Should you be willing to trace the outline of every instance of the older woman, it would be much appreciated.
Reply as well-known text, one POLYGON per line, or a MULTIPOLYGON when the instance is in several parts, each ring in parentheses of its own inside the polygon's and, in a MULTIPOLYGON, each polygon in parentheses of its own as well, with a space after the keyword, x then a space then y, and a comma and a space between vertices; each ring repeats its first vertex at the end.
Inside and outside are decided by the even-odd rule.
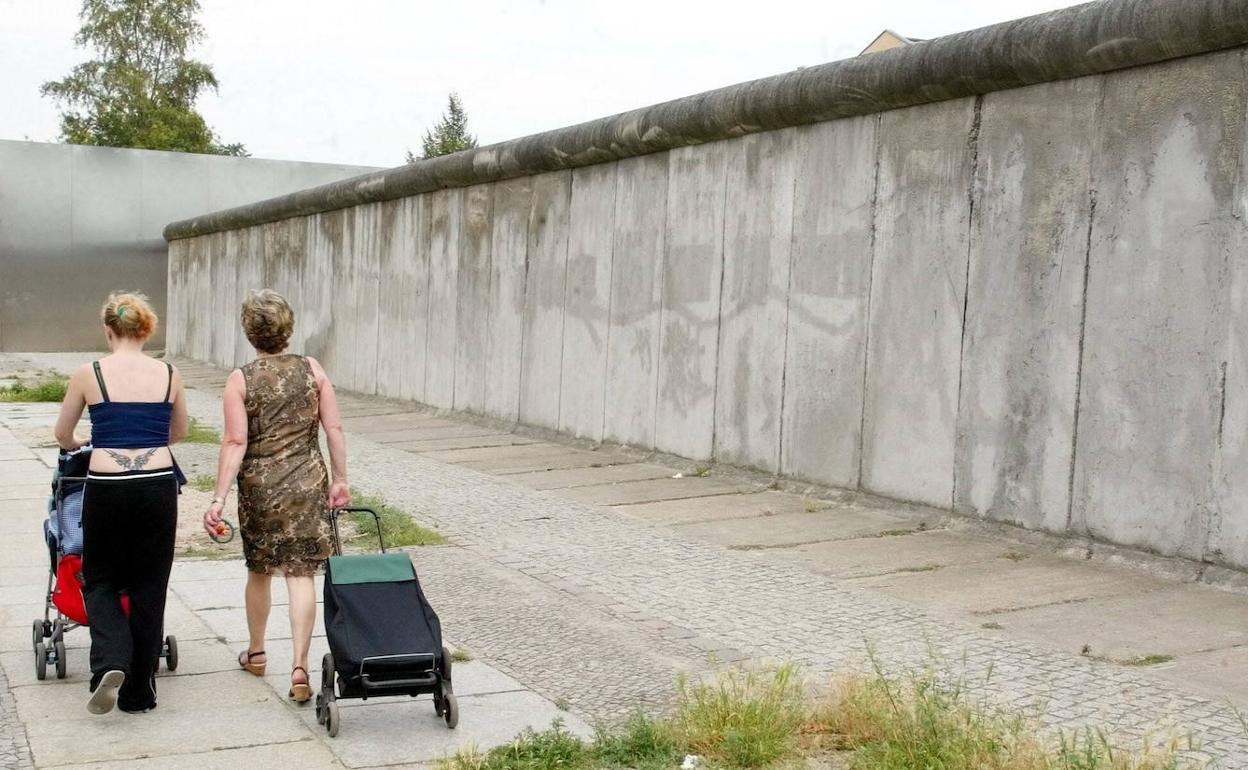
POLYGON ((83 563, 84 597, 90 628, 91 693, 87 710, 100 715, 116 707, 128 712, 142 712, 156 707, 155 673, 161 649, 163 618, 173 557, 177 517, 177 473, 169 446, 187 436, 188 420, 183 384, 175 367, 145 355, 142 347, 155 329, 158 319, 143 294, 113 293, 102 308, 103 331, 111 354, 77 370, 71 377, 54 432, 60 447, 69 451, 89 443, 74 432, 84 408, 90 409, 92 449, 83 502, 83 563), (123 593, 129 597, 129 616, 122 605, 123 593))
POLYGON ((332 383, 316 359, 285 352, 294 324, 294 314, 285 297, 268 289, 253 294, 243 303, 241 317, 244 332, 257 352, 257 358, 228 376, 224 393, 224 431, 219 460, 215 497, 204 515, 204 527, 211 534, 219 527, 224 503, 234 477, 238 480, 240 526, 248 574, 245 598, 250 644, 239 656, 240 668, 261 677, 266 669, 265 636, 271 605, 271 576, 279 573, 285 576, 289 597, 289 612, 294 656, 289 697, 302 704, 312 697, 307 665, 316 607, 313 576, 322 568, 332 549, 327 509, 349 505, 345 440, 332 383), (333 473, 331 482, 318 444, 318 424, 326 433, 333 473))

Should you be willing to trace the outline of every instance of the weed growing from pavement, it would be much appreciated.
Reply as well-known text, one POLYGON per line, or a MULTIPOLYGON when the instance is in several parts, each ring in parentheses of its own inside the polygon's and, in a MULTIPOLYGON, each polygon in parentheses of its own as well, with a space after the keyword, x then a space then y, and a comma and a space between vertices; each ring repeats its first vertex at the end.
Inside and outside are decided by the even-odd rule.
POLYGON ((804 511, 808 513, 813 513, 821 511, 828 507, 826 503, 816 498, 807 496, 802 499, 804 511))
POLYGON ((697 755, 707 768, 795 768, 812 759, 836 760, 835 766, 856 770, 915 770, 921 768, 948 770, 1178 770, 1196 766, 1180 760, 1181 741, 1175 737, 1158 743, 1147 739, 1141 752, 1119 750, 1100 729, 1089 729, 1042 739, 1033 724, 1014 714, 979 704, 967 695, 963 679, 951 681, 930 671, 897 677, 886 676, 873 655, 874 672, 838 679, 829 697, 807 700, 795 668, 787 665, 767 672, 730 671, 708 682, 679 681, 677 704, 670 714, 656 718, 639 711, 616 727, 598 725, 589 741, 573 736, 558 719, 545 731, 526 730, 509 743, 484 753, 472 747, 442 760, 441 770, 596 770, 603 767, 654 770, 678 767, 685 755, 697 755))
POLYGON ((214 490, 216 483, 216 477, 204 474, 198 474, 191 478, 189 482, 191 487, 196 490, 202 492, 210 492, 214 490))
POLYGON ((1127 659, 1120 662, 1127 666, 1148 666, 1157 665, 1170 662, 1174 660, 1174 656, 1167 654, 1150 654, 1127 659))
POLYGON ((451 657, 454 662, 467 662, 473 660, 473 654, 468 650, 461 647, 454 650, 451 657))
POLYGON ((58 403, 64 400, 69 378, 58 375, 41 376, 38 380, 30 381, 18 379, 11 385, 0 387, 0 402, 45 402, 58 403))
MULTIPOLYGON (((421 526, 407 513, 391 505, 382 498, 352 491, 352 506, 370 508, 376 511, 380 517, 386 548, 445 544, 446 538, 434 530, 421 526)), ((348 515, 355 532, 348 539, 349 544, 357 546, 375 546, 377 538, 376 523, 370 514, 362 512, 353 512, 348 515)))

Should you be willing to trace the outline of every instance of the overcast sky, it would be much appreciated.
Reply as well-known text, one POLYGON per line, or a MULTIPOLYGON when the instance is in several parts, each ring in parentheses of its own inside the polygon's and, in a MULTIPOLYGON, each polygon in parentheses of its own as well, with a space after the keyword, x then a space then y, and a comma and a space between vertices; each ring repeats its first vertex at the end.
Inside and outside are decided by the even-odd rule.
MULTIPOLYGON (((886 26, 913 37, 929 38, 1075 4, 1058 0, 752 0, 630 0, 626 3, 584 0, 201 0, 207 40, 194 54, 214 66, 221 93, 202 96, 199 107, 224 142, 243 142, 255 157, 391 166, 401 164, 406 148, 418 149, 423 130, 438 118, 452 89, 463 97, 473 130, 484 144, 551 129, 722 86, 855 55, 886 26)), ((37 93, 40 83, 63 76, 88 54, 71 43, 78 24, 79 0, 0 0, 0 139, 56 140, 58 128, 56 107, 37 93)))

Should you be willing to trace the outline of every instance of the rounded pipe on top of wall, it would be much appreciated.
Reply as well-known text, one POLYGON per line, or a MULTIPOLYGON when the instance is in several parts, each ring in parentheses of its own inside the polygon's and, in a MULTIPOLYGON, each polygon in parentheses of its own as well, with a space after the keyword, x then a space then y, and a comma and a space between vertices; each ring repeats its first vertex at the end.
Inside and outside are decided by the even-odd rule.
POLYGON ((166 240, 186 238, 401 197, 606 162, 759 132, 879 112, 1139 66, 1248 44, 1248 0, 1103 0, 1095 2, 735 85, 572 126, 340 181, 170 224, 163 230, 166 240))

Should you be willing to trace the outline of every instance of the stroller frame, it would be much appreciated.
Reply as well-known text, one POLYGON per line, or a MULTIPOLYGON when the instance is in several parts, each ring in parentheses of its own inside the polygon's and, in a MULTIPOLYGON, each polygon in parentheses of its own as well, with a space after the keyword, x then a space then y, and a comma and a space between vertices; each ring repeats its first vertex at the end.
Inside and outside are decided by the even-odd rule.
MULTIPOLYGON (((432 695, 435 714, 444 720, 448 728, 453 729, 458 725, 459 711, 452 683, 452 657, 448 647, 442 645, 440 662, 436 653, 413 653, 372 656, 361 659, 358 681, 350 682, 337 672, 332 651, 325 654, 322 663, 321 687, 315 699, 317 722, 325 726, 330 737, 338 735, 340 724, 338 700, 353 699, 367 700, 371 697, 432 695), (409 677, 374 680, 367 666, 382 663, 409 663, 418 673, 409 677)), ((356 512, 366 513, 372 516, 376 525, 380 553, 387 553, 379 514, 375 510, 365 507, 349 507, 328 511, 332 526, 334 555, 343 555, 338 518, 340 514, 356 512)))
MULTIPOLYGON (((67 654, 64 642, 65 634, 83 626, 64 615, 56 606, 53 599, 60 559, 66 555, 64 548, 66 525, 63 515, 66 482, 85 483, 88 479, 84 476, 63 476, 58 473, 53 484, 53 508, 52 515, 56 517, 58 537, 56 545, 48 544, 50 567, 46 592, 43 618, 34 620, 32 627, 32 644, 35 660, 36 676, 38 680, 46 680, 48 666, 53 665, 57 680, 67 677, 67 654)), ((168 672, 176 671, 178 664, 178 650, 176 637, 168 634, 164 639, 159 657, 164 660, 168 672)))

